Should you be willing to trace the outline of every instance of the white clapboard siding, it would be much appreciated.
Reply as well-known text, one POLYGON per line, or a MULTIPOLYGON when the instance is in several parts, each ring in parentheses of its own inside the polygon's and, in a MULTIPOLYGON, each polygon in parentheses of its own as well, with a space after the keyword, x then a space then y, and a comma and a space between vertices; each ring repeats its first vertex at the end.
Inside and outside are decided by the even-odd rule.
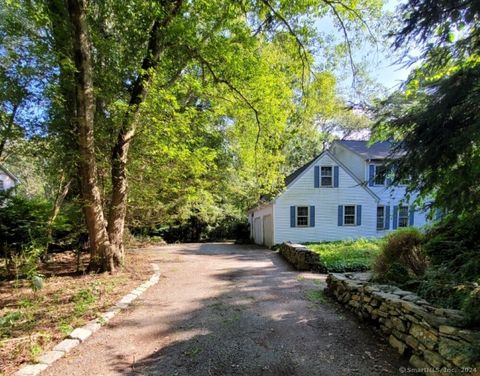
POLYGON ((338 143, 334 143, 331 150, 336 159, 346 166, 358 179, 364 181, 366 174, 366 164, 364 159, 357 154, 344 147, 344 146, 338 143))
POLYGON ((339 165, 339 188, 314 188, 314 166, 329 165, 334 166, 338 165, 336 161, 330 157, 329 153, 325 153, 306 170, 297 180, 290 184, 287 190, 274 201, 274 243, 280 243, 288 241, 295 242, 332 241, 334 240, 351 239, 363 237, 377 237, 376 226, 376 199, 339 165), (290 206, 304 206, 315 206, 315 227, 290 227, 290 206), (360 226, 338 226, 338 205, 351 205, 362 205, 362 221, 360 226))
MULTIPOLYGON (((401 204, 409 206, 413 203, 417 196, 417 193, 411 193, 407 200, 405 186, 388 187, 384 186, 368 185, 369 176, 369 162, 339 143, 335 143, 332 148, 332 154, 354 174, 359 179, 367 184, 369 189, 377 195, 380 200, 379 205, 392 206, 401 204)), ((419 210, 415 212, 414 227, 424 227, 427 223, 427 212, 419 210)), ((378 236, 384 235, 392 230, 392 220, 393 210, 391 210, 390 217, 390 226, 389 230, 381 231, 378 232, 378 236)))

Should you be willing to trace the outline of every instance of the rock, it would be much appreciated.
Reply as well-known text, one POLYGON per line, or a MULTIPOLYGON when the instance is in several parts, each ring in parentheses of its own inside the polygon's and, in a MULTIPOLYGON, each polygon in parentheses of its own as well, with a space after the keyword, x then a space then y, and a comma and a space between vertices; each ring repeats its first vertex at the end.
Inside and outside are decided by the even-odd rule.
POLYGON ((377 299, 381 301, 384 300, 399 299, 399 296, 394 294, 378 291, 372 293, 372 296, 377 299))
POLYGON ((409 347, 410 346, 412 349, 417 350, 419 345, 419 344, 418 340, 413 337, 414 336, 408 335, 405 337, 405 341, 409 347))
POLYGON ((419 324, 413 323, 410 329, 410 334, 422 343, 429 349, 433 349, 438 342, 438 336, 433 333, 429 330, 426 329, 419 324))
POLYGON ((91 320, 85 325, 81 328, 91 331, 93 334, 101 328, 101 323, 96 320, 91 320))
POLYGON ((410 364, 414 366, 415 368, 420 369, 424 369, 429 368, 429 365, 419 357, 416 355, 412 355, 409 360, 410 364))
POLYGON ((440 317, 430 313, 426 313, 424 314, 423 315, 423 321, 427 323, 430 326, 437 328, 442 325, 444 325, 448 323, 448 320, 444 317, 440 317))
POLYGON ((65 352, 61 351, 51 351, 44 353, 39 359, 39 363, 47 364, 49 365, 53 363, 64 356, 65 354, 65 352))
POLYGON ((446 325, 440 325, 439 327, 439 331, 441 334, 452 335, 456 335, 460 329, 458 328, 446 325))
POLYGON ((85 341, 88 337, 90 337, 92 333, 90 330, 83 328, 77 328, 71 333, 70 333, 69 337, 73 339, 77 339, 81 342, 85 341))
POLYGON ((391 321, 394 327, 401 332, 405 332, 407 331, 407 327, 405 323, 400 319, 396 317, 395 317, 391 319, 391 321))
POLYGON ((408 295, 402 296, 402 300, 414 303, 417 301, 421 300, 422 299, 418 296, 414 294, 410 294, 412 295, 408 295))
POLYGON ((401 354, 403 354, 405 352, 406 346, 403 342, 398 339, 393 335, 390 335, 389 338, 389 344, 396 349, 401 354))
POLYGON ((77 339, 65 339, 56 345, 53 349, 53 351, 61 351, 67 353, 80 344, 80 341, 77 339))
POLYGON ((36 364, 34 365, 28 365, 23 367, 18 371, 13 375, 15 376, 34 376, 39 374, 49 366, 46 364, 36 364))
POLYGON ((427 350, 425 350, 423 354, 424 356, 425 361, 426 361, 432 366, 438 368, 442 367, 444 361, 442 357, 437 353, 427 350))
POLYGON ((443 337, 442 337, 439 344, 438 349, 440 355, 453 363, 457 366, 462 367, 467 367, 472 365, 471 360, 468 354, 469 347, 468 344, 457 341, 443 337))

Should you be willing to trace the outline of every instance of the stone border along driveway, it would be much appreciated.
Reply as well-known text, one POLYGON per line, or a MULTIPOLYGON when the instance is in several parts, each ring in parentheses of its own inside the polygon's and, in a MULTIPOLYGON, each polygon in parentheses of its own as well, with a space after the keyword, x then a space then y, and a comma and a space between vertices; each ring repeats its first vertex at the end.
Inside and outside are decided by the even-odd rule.
POLYGON ((154 272, 149 280, 130 292, 122 298, 112 307, 98 318, 90 321, 85 325, 75 329, 69 334, 68 338, 60 342, 52 350, 40 355, 38 364, 28 364, 15 373, 14 376, 34 376, 39 374, 56 361, 64 356, 74 348, 84 341, 114 317, 118 313, 123 309, 127 308, 130 304, 145 292, 146 290, 159 282, 160 274, 159 265, 151 263, 154 272))

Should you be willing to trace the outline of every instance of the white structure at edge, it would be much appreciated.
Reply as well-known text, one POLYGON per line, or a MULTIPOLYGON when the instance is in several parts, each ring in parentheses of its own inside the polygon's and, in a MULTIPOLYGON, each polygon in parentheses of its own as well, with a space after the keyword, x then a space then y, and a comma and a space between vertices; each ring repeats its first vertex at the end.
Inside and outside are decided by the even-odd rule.
POLYGON ((377 143, 369 146, 367 141, 342 140, 334 142, 330 149, 324 152, 286 178, 286 189, 272 201, 253 208, 248 212, 251 236, 255 243, 270 246, 288 241, 298 243, 380 237, 397 228, 410 226, 421 227, 427 223, 427 213, 412 206, 415 196, 406 197, 406 190, 404 186, 391 186, 388 172, 383 167, 386 160, 391 157, 390 142, 377 143))
POLYGON ((5 191, 15 187, 19 182, 19 179, 11 173, 4 167, 0 165, 0 191, 5 191))

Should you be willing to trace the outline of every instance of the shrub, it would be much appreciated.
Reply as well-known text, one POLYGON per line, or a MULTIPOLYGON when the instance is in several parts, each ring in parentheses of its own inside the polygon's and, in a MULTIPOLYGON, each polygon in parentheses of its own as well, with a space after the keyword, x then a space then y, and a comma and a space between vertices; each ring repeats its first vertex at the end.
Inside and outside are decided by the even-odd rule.
POLYGON ((427 300, 441 306, 449 308, 462 309, 470 325, 480 326, 480 318, 478 314, 480 307, 480 301, 478 285, 480 281, 480 244, 478 240, 478 232, 480 228, 480 215, 467 218, 447 216, 438 224, 427 232, 425 238, 424 249, 429 258, 431 264, 419 286, 417 293, 427 300))
POLYGON ((381 248, 381 252, 375 261, 373 267, 376 281, 386 283, 392 283, 401 286, 407 286, 418 282, 418 279, 423 276, 427 267, 427 259, 422 249, 423 235, 418 229, 412 228, 405 228, 393 232, 386 236, 381 248))

